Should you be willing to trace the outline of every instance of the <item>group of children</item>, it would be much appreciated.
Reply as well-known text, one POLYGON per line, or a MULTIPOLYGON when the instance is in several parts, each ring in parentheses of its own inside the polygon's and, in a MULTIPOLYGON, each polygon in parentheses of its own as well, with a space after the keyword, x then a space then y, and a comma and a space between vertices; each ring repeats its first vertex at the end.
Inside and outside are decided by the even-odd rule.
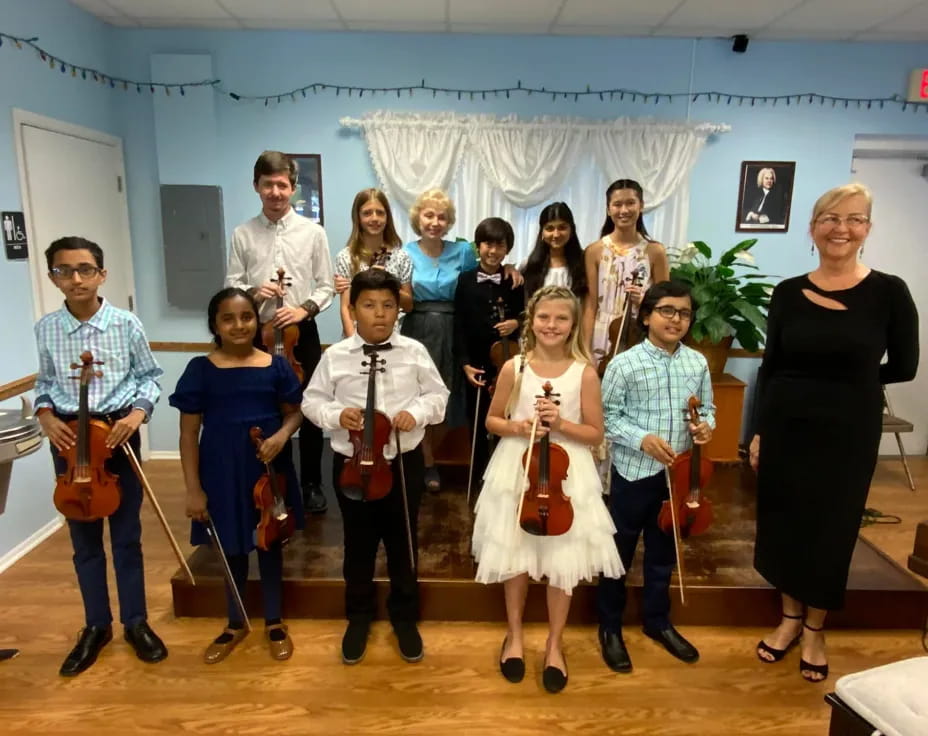
MULTIPOLYGON (((644 291, 627 287, 626 261, 603 268, 591 260, 580 268, 564 259, 577 237, 569 208, 558 202, 543 213, 538 245, 524 268, 525 292, 518 272, 501 264, 513 245, 512 227, 499 217, 485 220, 477 227, 475 268, 457 269, 451 344, 469 391, 471 416, 482 406, 478 423, 499 439, 491 458, 486 432, 478 431, 475 458, 481 485, 472 537, 479 582, 503 582, 508 624, 498 663, 505 679, 518 683, 525 673, 522 617, 529 578, 548 580, 549 627, 542 683, 550 693, 562 690, 568 679, 562 639, 573 587, 599 577, 600 640, 605 661, 616 672, 632 669, 622 636, 624 578, 641 532, 645 538, 644 631, 683 661, 695 661, 699 653, 669 624, 669 582, 674 560, 672 541, 656 527, 657 512, 667 492, 663 468, 692 443, 708 443, 714 423, 711 383, 704 357, 682 344, 696 307, 685 286, 663 280, 644 291), (573 524, 559 536, 530 535, 517 526, 523 486, 522 457, 531 439, 548 435, 570 458, 563 489, 573 508, 573 524), (618 309, 634 298, 643 341, 612 359, 600 386, 580 296, 604 295, 608 283, 624 293, 607 297, 618 309), (612 477, 607 506, 592 450, 605 438, 611 447, 612 477), (681 418, 689 395, 701 397, 705 418, 696 426, 681 418), (511 339, 514 355, 497 366, 489 359, 493 342, 511 339), (559 399, 542 397, 548 382, 559 399)), ((202 522, 210 519, 222 541, 236 586, 243 593, 256 520, 251 490, 269 462, 287 479, 287 504, 300 526, 304 510, 318 510, 321 431, 328 431, 334 456, 332 478, 343 520, 346 627, 341 646, 346 665, 362 660, 375 607, 373 575, 377 548, 384 542, 390 578, 389 613, 402 657, 411 663, 422 659, 416 570, 418 509, 430 472, 425 430, 443 421, 449 401, 449 383, 423 343, 396 329, 401 312, 410 310, 409 259, 401 256, 389 206, 376 190, 364 190, 354 201, 352 238, 332 273, 324 231, 289 208, 296 170, 284 155, 265 152, 255 165, 254 184, 263 212, 234 231, 227 286, 210 300, 207 323, 217 345, 209 354, 190 361, 169 401, 180 413, 180 447, 193 544, 208 542, 202 522), (340 490, 341 469, 356 451, 349 434, 363 429, 372 352, 384 361, 374 377, 378 410, 390 419, 391 433, 382 455, 390 464, 394 485, 382 499, 362 501, 340 490), (305 378, 302 387, 286 360, 260 348, 260 323, 298 326, 305 378), (313 317, 340 293, 345 338, 322 353, 313 317), (302 494, 287 447, 298 428, 301 438, 302 494), (271 277, 281 265, 294 280, 286 291, 271 277), (253 426, 264 432, 257 452, 249 435, 253 426)), ((55 241, 46 252, 50 278, 65 294, 65 305, 36 325, 40 362, 36 406, 55 456, 76 441, 66 422, 76 412, 77 392, 68 367, 86 349, 104 357, 104 378, 90 387, 90 414, 114 422, 109 443, 137 442, 137 428, 148 419, 160 393, 157 367, 137 318, 97 296, 106 275, 100 246, 74 237, 55 241)), ((141 496, 138 482, 116 454, 111 462, 122 484, 123 503, 110 521, 124 635, 141 659, 154 663, 168 654, 146 622, 138 512, 141 496)), ((74 676, 89 667, 112 636, 101 522, 69 521, 87 623, 60 674, 74 676)), ((666 277, 666 258, 643 231, 641 189, 623 185, 607 194, 607 222, 598 258, 620 260, 630 242, 652 278, 666 277)), ((278 542, 258 551, 268 649, 275 659, 290 658, 294 647, 281 617, 282 553, 278 542)), ((206 649, 205 662, 221 662, 247 634, 232 590, 228 590, 228 626, 206 649)), ((441 238, 442 224, 431 228, 427 213, 421 218, 423 234, 441 238)))

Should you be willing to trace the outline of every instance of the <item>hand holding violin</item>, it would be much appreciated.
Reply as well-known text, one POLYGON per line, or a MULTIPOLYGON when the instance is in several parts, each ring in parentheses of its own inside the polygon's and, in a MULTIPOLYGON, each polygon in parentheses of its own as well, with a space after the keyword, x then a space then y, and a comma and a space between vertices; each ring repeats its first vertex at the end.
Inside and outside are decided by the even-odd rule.
POLYGON ((625 286, 625 291, 632 304, 639 306, 643 300, 644 288, 638 284, 630 283, 625 286))
POLYGON ((271 462, 285 447, 289 437, 284 433, 279 431, 262 440, 256 456, 261 462, 266 464, 271 462))
POLYGON ((361 431, 363 428, 363 410, 359 408, 344 408, 340 415, 339 422, 341 427, 350 431, 361 431))
POLYGON ((259 304, 265 300, 279 297, 283 295, 283 292, 280 286, 276 282, 268 281, 262 284, 255 290, 254 295, 255 299, 259 304))
POLYGON ((400 431, 408 432, 415 428, 416 424, 416 420, 409 412, 404 410, 399 412, 393 419, 392 426, 400 431))
POLYGON ((297 324, 305 320, 309 317, 309 313, 304 307, 280 307, 275 313, 272 323, 275 328, 282 329, 288 326, 297 324))
POLYGON ((476 387, 481 387, 485 385, 485 381, 483 378, 485 371, 469 365, 463 365, 463 371, 468 381, 472 385, 476 387))
POLYGON ((703 421, 696 425, 691 423, 689 426, 690 431, 693 437, 693 442, 698 445, 704 445, 711 441, 712 435, 712 430, 707 421, 703 421))
POLYGON ((196 489, 188 490, 186 497, 186 516, 194 520, 202 522, 208 518, 207 505, 207 496, 200 486, 196 489))
POLYGON ((518 320, 514 319, 509 319, 498 323, 493 326, 501 337, 506 337, 512 334, 518 327, 518 320))
MULTIPOLYGON (((515 436, 523 437, 527 439, 531 439, 532 424, 532 420, 511 420, 510 425, 515 436)), ((545 435, 550 430, 538 422, 535 431, 535 438, 536 440, 545 435)))
POLYGON ((73 430, 50 411, 44 411, 38 414, 38 420, 43 430, 44 434, 48 437, 50 441, 59 451, 63 452, 75 446, 77 438, 73 430))
POLYGON ((546 398, 539 398, 536 402, 536 411, 539 417, 539 422, 545 422, 550 430, 556 431, 560 429, 561 423, 560 413, 558 404, 546 398))
POLYGON ((641 450, 661 463, 665 465, 669 465, 673 463, 676 458, 676 454, 670 444, 655 434, 648 434, 643 439, 641 445, 641 450))
POLYGON ((107 447, 114 448, 125 444, 138 429, 142 423, 146 415, 143 409, 135 408, 127 415, 114 423, 105 443, 107 447))

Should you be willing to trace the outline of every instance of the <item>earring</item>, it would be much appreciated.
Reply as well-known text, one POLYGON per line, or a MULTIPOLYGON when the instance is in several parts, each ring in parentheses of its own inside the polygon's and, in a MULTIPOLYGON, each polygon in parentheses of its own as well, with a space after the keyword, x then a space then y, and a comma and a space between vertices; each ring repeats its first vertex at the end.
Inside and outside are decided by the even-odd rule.
POLYGON ((814 256, 815 248, 814 241, 810 246, 810 254, 813 254, 814 256))

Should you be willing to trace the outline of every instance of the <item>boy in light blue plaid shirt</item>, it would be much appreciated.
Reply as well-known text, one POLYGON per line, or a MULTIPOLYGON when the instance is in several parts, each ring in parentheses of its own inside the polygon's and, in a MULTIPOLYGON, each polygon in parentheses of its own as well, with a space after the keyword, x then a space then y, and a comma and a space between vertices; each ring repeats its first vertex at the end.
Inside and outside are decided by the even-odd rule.
MULTIPOLYGON (((606 440, 611 444, 612 471, 609 508, 617 530, 615 537, 624 568, 630 571, 639 536, 644 535, 643 633, 663 645, 671 654, 685 662, 696 662, 698 650, 676 631, 669 621, 670 602, 669 587, 675 560, 673 537, 660 530, 657 521, 662 502, 669 497, 665 468, 694 442, 702 445, 710 441, 715 422, 711 380, 705 357, 681 342, 689 330, 695 307, 687 284, 664 281, 649 288, 639 308, 638 325, 647 336, 639 344, 617 355, 607 367, 602 385, 606 440), (702 400, 702 421, 697 425, 690 423, 686 410, 691 395, 702 400)), ((610 668, 619 672, 631 672, 632 665, 622 635, 622 621, 626 598, 625 578, 600 580, 598 589, 599 635, 603 658, 610 668)))
MULTIPOLYGON (((50 441, 57 474, 67 471, 66 455, 75 456, 78 437, 68 423, 78 418, 80 385, 71 378, 82 353, 89 350, 103 375, 94 378, 88 386, 87 409, 90 417, 112 424, 105 444, 114 451, 105 468, 118 476, 121 496, 118 508, 108 519, 124 637, 144 662, 157 662, 167 657, 167 648, 147 624, 140 517, 142 490, 125 454, 117 448, 127 443, 139 453, 138 427, 150 417, 161 391, 157 380, 163 372, 154 359, 140 321, 134 314, 115 307, 97 293, 107 277, 101 247, 81 237, 67 237, 54 241, 45 252, 51 280, 66 297, 62 308, 43 317, 35 326, 39 365, 36 383, 36 415, 50 441)), ((91 666, 104 646, 112 639, 112 617, 107 586, 106 556, 103 544, 103 520, 84 521, 67 519, 74 552, 73 560, 85 610, 85 627, 60 669, 61 676, 76 676, 91 666)))

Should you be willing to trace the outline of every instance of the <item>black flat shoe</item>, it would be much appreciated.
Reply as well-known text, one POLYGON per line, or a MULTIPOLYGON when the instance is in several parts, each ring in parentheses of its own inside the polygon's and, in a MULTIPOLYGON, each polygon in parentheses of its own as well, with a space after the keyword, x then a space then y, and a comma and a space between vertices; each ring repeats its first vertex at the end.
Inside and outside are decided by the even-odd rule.
POLYGON ((393 623, 393 628, 396 635, 401 656, 406 662, 415 663, 421 661, 424 655, 423 643, 415 623, 410 621, 393 623))
POLYGON ((319 486, 313 485, 303 489, 303 496, 304 512, 311 514, 320 514, 327 512, 327 501, 323 492, 319 486))
POLYGON ((73 677, 83 672, 94 663, 103 647, 112 640, 112 627, 91 627, 85 628, 81 631, 76 645, 67 656, 59 671, 60 676, 73 677))
POLYGON ((628 673, 632 671, 632 663, 621 632, 608 631, 600 627, 598 635, 603 660, 611 670, 621 673, 628 673))
POLYGON ((366 649, 369 632, 369 623, 365 621, 350 621, 347 627, 342 640, 342 662, 349 665, 357 664, 363 659, 366 649))
POLYGON ((155 633, 145 620, 134 625, 125 628, 124 638, 131 645, 139 659, 147 663, 155 663, 164 660, 168 655, 168 651, 162 640, 155 633))
POLYGON ((502 645, 499 660, 499 665, 500 671, 506 680, 512 683, 519 683, 524 679, 525 671, 525 663, 523 658, 519 657, 511 657, 503 660, 502 657, 508 642, 508 635, 502 645))
POLYGON ((675 657, 686 663, 693 663, 699 660, 699 654, 697 649, 681 635, 677 632, 673 626, 668 626, 668 628, 658 631, 643 629, 645 635, 663 645, 665 649, 675 657))
MULTIPOLYGON (((567 673, 562 671, 556 667, 549 665, 544 668, 542 679, 543 685, 546 691, 553 694, 561 692, 566 686, 568 682, 568 677, 567 673)), ((564 660, 566 668, 566 656, 564 660)))

